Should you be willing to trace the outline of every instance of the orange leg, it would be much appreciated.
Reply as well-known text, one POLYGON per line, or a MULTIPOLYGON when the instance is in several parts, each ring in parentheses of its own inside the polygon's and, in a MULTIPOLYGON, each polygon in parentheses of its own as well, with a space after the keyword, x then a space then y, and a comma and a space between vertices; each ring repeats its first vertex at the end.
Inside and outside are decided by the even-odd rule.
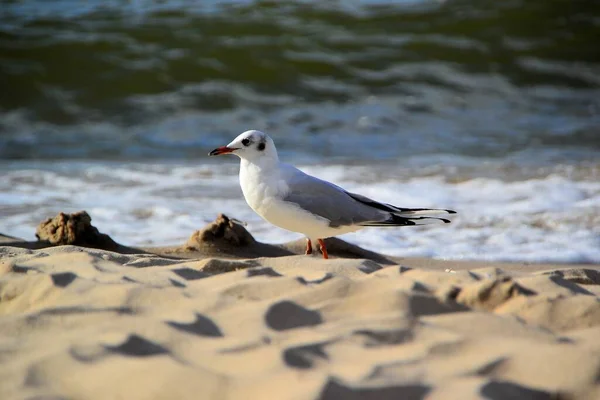
POLYGON ((322 254, 324 259, 328 259, 328 253, 323 239, 318 239, 318 240, 322 254))
POLYGON ((308 255, 312 254, 312 244, 311 240, 307 238, 306 241, 307 239, 306 249, 305 254, 308 255))

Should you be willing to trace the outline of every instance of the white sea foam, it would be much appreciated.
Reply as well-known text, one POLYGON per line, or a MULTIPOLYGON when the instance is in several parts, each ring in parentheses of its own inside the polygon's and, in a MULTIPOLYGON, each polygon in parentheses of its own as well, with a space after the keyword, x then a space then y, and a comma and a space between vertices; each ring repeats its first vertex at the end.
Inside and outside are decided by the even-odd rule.
MULTIPOLYGON (((443 169, 424 175, 406 168, 329 165, 303 168, 308 172, 375 199, 404 207, 435 207, 452 208, 459 212, 451 224, 422 227, 394 228, 370 228, 342 237, 347 240, 372 250, 399 256, 423 256, 447 259, 475 259, 540 262, 600 263, 600 183, 596 179, 572 178, 567 174, 552 172, 509 180, 502 176, 482 178, 475 174, 458 179, 442 176, 443 169)), ((237 178, 237 164, 225 162, 205 165, 76 163, 12 164, 0 181, 0 232, 33 240, 36 226, 39 222, 60 212, 87 210, 92 217, 94 225, 121 243, 131 245, 163 245, 183 243, 194 230, 200 229, 221 213, 246 222, 249 230, 258 240, 275 243, 296 239, 301 235, 277 228, 261 220, 244 202, 237 178)))

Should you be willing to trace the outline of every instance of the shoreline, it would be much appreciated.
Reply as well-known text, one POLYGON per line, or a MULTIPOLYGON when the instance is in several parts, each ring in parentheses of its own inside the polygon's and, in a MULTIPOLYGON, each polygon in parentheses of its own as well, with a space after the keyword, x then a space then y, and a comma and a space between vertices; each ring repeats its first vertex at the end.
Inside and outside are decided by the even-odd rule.
MULTIPOLYGON (((550 263, 512 262, 481 260, 445 260, 423 257, 406 257, 392 256, 368 251, 344 241, 337 239, 343 247, 355 251, 358 259, 362 253, 364 259, 374 259, 386 265, 399 265, 422 269, 465 271, 478 268, 498 268, 515 273, 530 273, 553 269, 572 269, 583 268, 600 269, 600 264, 586 263, 550 263)), ((133 247, 121 245, 112 251, 117 253, 141 255, 145 254, 182 260, 201 260, 215 257, 233 260, 248 258, 273 257, 282 257, 296 255, 302 255, 303 239, 276 245, 265 244, 263 255, 259 250, 249 257, 245 257, 241 254, 233 254, 217 249, 190 250, 182 246, 133 247)), ((0 233, 0 247, 12 247, 31 250, 38 250, 56 247, 39 241, 28 241, 0 233)), ((338 249, 333 253, 331 259, 351 259, 351 253, 345 253, 341 258, 337 253, 338 249)), ((307 260, 320 259, 320 253, 317 252, 311 256, 306 256, 307 260)))
MULTIPOLYGON (((36 233, 38 241, 29 241, 16 237, 0 233, 0 246, 8 246, 32 250, 37 250, 66 244, 111 251, 123 254, 146 254, 175 259, 186 260, 194 259, 199 260, 213 257, 229 259, 251 259, 265 257, 282 257, 296 255, 304 255, 305 241, 301 239, 279 244, 270 244, 257 241, 244 227, 235 220, 221 214, 211 223, 200 230, 194 232, 185 243, 175 246, 134 247, 118 243, 108 236, 100 232, 91 223, 91 218, 87 212, 81 211, 71 214, 59 213, 56 217, 47 219, 39 224, 36 233)), ((368 259, 384 265, 403 265, 413 268, 443 270, 462 271, 478 268, 498 268, 515 273, 531 273, 551 269, 600 268, 600 264, 508 262, 483 260, 444 260, 422 257, 404 257, 387 255, 368 250, 335 237, 325 239, 331 259, 368 259)), ((317 249, 307 260, 320 259, 320 253, 317 249)))

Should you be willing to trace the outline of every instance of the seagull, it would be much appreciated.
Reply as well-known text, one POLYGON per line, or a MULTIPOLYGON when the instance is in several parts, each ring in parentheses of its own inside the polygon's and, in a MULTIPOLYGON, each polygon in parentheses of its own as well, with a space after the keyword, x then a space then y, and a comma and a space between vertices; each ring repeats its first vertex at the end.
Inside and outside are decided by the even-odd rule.
POLYGON ((287 230, 303 234, 307 240, 305 254, 312 254, 312 241, 318 241, 324 259, 328 259, 328 253, 323 239, 359 230, 368 227, 385 227, 422 225, 434 222, 450 223, 449 219, 431 216, 442 214, 455 214, 455 211, 446 209, 405 208, 379 202, 358 194, 349 192, 334 184, 307 174, 291 165, 280 162, 274 142, 267 134, 256 130, 249 130, 242 133, 227 145, 217 148, 210 152, 209 156, 233 154, 241 159, 239 176, 241 188, 247 204, 261 217, 272 224, 287 230))

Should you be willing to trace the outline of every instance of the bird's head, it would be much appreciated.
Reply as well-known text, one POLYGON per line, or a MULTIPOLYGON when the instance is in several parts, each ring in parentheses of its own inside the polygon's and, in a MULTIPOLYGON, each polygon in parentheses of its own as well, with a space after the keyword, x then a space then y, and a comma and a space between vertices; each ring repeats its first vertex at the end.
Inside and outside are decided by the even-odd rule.
POLYGON ((273 141, 266 133, 255 130, 249 130, 242 133, 226 146, 223 146, 213 150, 208 154, 211 156, 227 154, 234 154, 249 161, 264 159, 278 159, 277 152, 273 141))

